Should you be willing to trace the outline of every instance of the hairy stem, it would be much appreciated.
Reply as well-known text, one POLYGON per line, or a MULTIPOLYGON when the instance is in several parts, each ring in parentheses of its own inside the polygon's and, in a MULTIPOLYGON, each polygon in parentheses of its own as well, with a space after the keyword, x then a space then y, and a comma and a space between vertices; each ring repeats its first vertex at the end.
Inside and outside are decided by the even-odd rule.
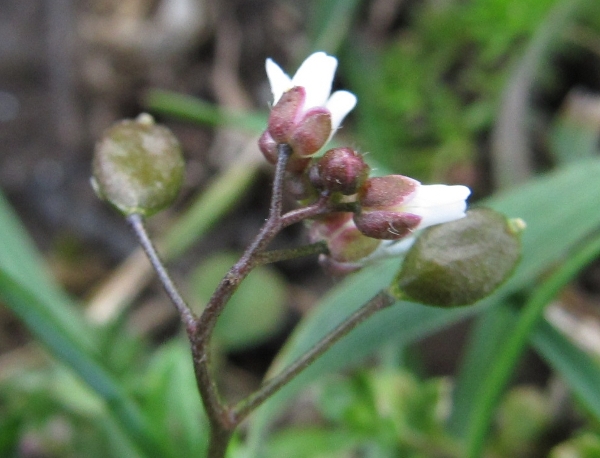
POLYGON ((221 437, 228 442, 229 438, 223 431, 233 430, 237 423, 231 415, 230 411, 220 400, 217 387, 210 371, 210 342, 215 325, 219 316, 230 298, 236 290, 241 282, 251 271, 255 257, 265 249, 281 228, 282 194, 285 169, 292 151, 289 145, 279 145, 279 159, 276 167, 269 213, 269 217, 259 233, 240 259, 231 269, 219 284, 200 317, 196 322, 196 332, 190 338, 197 384, 211 425, 211 444, 219 443, 221 437))

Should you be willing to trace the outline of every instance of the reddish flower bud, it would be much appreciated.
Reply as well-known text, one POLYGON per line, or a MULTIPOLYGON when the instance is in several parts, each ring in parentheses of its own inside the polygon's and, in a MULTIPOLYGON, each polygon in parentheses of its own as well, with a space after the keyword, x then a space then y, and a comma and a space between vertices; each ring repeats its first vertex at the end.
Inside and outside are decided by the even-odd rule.
POLYGON ((377 211, 362 212, 354 216, 354 221, 360 232, 369 237, 385 240, 396 240, 408 236, 420 223, 422 219, 420 216, 409 213, 396 212, 392 211, 377 211))
POLYGON ((276 143, 289 143, 298 120, 302 113, 306 93, 304 87, 296 86, 285 92, 272 109, 268 121, 268 131, 276 143))
POLYGON ((375 251, 381 242, 373 238, 368 237, 364 235, 357 229, 352 220, 353 213, 336 213, 314 222, 310 229, 309 238, 314 242, 322 240, 326 241, 329 251, 329 256, 335 261, 343 263, 355 263, 366 257, 375 251))
POLYGON ((357 225, 366 235, 388 239, 396 239, 401 237, 392 236, 395 228, 399 234, 406 232, 401 228, 406 228, 411 231, 455 220, 464 217, 466 208, 466 200, 471 191, 466 186, 424 185, 413 179, 399 175, 390 175, 368 179, 360 189, 358 195, 358 202, 360 206, 360 214, 356 220, 357 225), (388 217, 388 230, 385 224, 388 217))
POLYGON ((270 134, 268 130, 265 130, 261 136, 258 141, 258 145, 260 150, 263 154, 269 163, 276 164, 278 159, 277 143, 270 134))
POLYGON ((333 192, 340 192, 345 195, 351 195, 356 193, 358 189, 367 178, 370 168, 364 161, 361 155, 350 148, 343 147, 331 149, 325 153, 323 157, 319 160, 316 166, 318 177, 313 175, 316 180, 315 185, 326 189, 333 192))
POLYGON ((420 185, 419 181, 400 175, 389 175, 387 176, 370 178, 364 183, 359 192, 359 201, 363 209, 387 209, 399 206, 406 202, 415 192, 420 185))
POLYGON ((353 225, 345 227, 328 240, 328 246, 331 258, 337 261, 346 263, 359 261, 375 251, 381 242, 379 240, 365 236, 353 225))
POLYGON ((312 109, 305 114, 301 121, 297 123, 289 140, 289 144, 292 146, 295 155, 302 157, 308 157, 319 151, 325 144, 328 140, 332 130, 331 114, 326 108, 318 107, 312 109))

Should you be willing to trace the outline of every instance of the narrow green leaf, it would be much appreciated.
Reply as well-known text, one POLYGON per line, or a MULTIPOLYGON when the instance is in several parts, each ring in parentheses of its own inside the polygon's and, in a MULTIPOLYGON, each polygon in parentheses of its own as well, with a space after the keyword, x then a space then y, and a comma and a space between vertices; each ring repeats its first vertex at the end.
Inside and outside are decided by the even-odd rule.
POLYGON ((360 5, 360 0, 319 0, 311 2, 312 20, 308 22, 311 26, 310 31, 311 48, 315 50, 322 50, 330 54, 336 54, 342 43, 348 33, 351 23, 360 5))
POLYGON ((475 458, 481 455, 494 411, 502 392, 522 353, 527 345, 530 334, 541 317, 545 307, 582 269, 600 255, 600 237, 596 236, 566 260, 564 264, 549 278, 535 290, 519 314, 519 318, 510 332, 501 341, 500 348, 489 369, 480 374, 481 380, 480 388, 471 393, 473 400, 473 408, 467 438, 467 456, 475 458))
POLYGON ((2 194, 0 192, 0 269, 7 274, 23 288, 27 289, 44 301, 37 302, 43 306, 35 312, 42 327, 45 319, 50 320, 60 327, 61 333, 67 336, 82 349, 90 354, 97 353, 96 336, 92 329, 84 320, 68 296, 57 287, 43 267, 44 263, 37 252, 32 242, 27 236, 27 232, 2 194))
POLYGON ((144 101, 144 105, 151 111, 198 123, 216 126, 226 126, 246 131, 252 133, 259 134, 264 130, 267 123, 267 115, 260 113, 242 113, 227 111, 217 106, 197 98, 169 91, 153 89, 146 94, 144 101))
MULTIPOLYGON (((0 298, 5 301, 36 337, 55 357, 73 369, 104 401, 123 429, 144 450, 148 456, 156 456, 156 452, 162 450, 155 442, 153 434, 137 405, 128 398, 117 381, 106 370, 95 357, 86 352, 85 348, 72 340, 72 336, 65 332, 59 318, 49 312, 53 306, 23 286, 4 270, 0 269, 0 298)), ((169 456, 166 452, 161 456, 169 456)))
MULTIPOLYGON (((513 190, 500 193, 488 202, 490 206, 508 215, 523 218, 528 228, 522 233, 522 251, 521 262, 513 277, 501 291, 516 292, 532 284, 536 278, 562 260, 564 256, 587 236, 600 226, 600 211, 598 211, 596 196, 600 195, 600 182, 597 178, 600 171, 600 161, 594 160, 575 163, 533 180, 513 190)), ((489 366, 505 338, 501 333, 488 333, 484 330, 486 319, 481 319, 467 346, 469 351, 465 356, 465 363, 460 371, 455 390, 451 428, 458 435, 466 434, 465 426, 469 423, 469 414, 475 407, 475 387, 481 383, 481 375, 489 371, 489 366), (494 335, 496 340, 492 342, 494 335)), ((497 304, 505 301, 501 295, 495 295, 497 304)))
POLYGON ((588 411, 596 420, 600 422, 600 366, 596 360, 576 346, 552 326, 545 321, 540 323, 532 336, 532 342, 534 347, 553 369, 561 375, 575 395, 579 398, 582 407, 588 411))

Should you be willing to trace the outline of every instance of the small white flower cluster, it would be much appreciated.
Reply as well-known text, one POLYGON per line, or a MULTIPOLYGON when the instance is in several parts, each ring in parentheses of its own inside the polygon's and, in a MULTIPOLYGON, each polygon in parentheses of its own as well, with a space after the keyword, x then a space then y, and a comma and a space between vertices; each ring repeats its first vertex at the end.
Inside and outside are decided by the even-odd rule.
MULTIPOLYGON (((381 243, 367 256, 361 251, 360 259, 352 260, 360 263, 364 260, 390 255, 397 255, 408 250, 414 241, 414 232, 428 227, 465 217, 467 205, 466 200, 471 192, 466 186, 424 185, 415 180, 397 174, 386 177, 391 184, 395 182, 402 192, 395 196, 393 186, 378 191, 373 193, 383 197, 370 199, 377 203, 371 208, 364 208, 361 214, 355 216, 358 227, 350 220, 344 221, 343 240, 353 239, 353 243, 361 243, 348 235, 354 230, 362 235, 381 239, 381 243), (395 236, 395 223, 405 226, 395 236)), ((266 60, 266 70, 273 96, 272 125, 276 126, 271 131, 267 130, 260 143, 265 156, 273 160, 274 138, 287 136, 293 140, 300 136, 305 142, 306 136, 288 134, 291 125, 302 125, 302 119, 312 112, 326 113, 329 124, 319 121, 313 124, 318 127, 327 126, 325 134, 321 134, 320 139, 330 139, 357 102, 356 96, 348 91, 336 91, 331 94, 333 80, 337 66, 337 59, 322 52, 318 52, 308 56, 291 79, 271 58, 266 60), (277 106, 279 101, 288 105, 282 109, 277 106), (286 92, 289 100, 284 100, 286 92), (293 90, 299 93, 292 95, 293 90)), ((339 229, 333 232, 329 229, 316 228, 312 232, 317 234, 330 233, 340 234, 339 229)), ((315 155, 317 151, 308 149, 305 158, 315 155)), ((314 224, 327 225, 331 223, 325 220, 314 224)), ((324 145, 314 140, 313 144, 319 144, 318 150, 324 145)), ((336 241, 327 240, 332 248, 336 241)), ((369 179, 375 185, 379 178, 369 179)), ((342 243, 339 253, 345 251, 342 243)), ((349 261, 341 255, 344 264, 349 261)), ((335 256, 327 261, 336 261, 335 256)))

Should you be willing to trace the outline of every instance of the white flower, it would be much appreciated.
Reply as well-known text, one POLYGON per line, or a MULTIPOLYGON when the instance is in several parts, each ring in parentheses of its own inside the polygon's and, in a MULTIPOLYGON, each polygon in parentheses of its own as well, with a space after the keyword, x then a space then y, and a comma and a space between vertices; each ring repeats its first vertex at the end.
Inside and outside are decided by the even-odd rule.
POLYGON ((434 185, 418 185, 414 195, 397 210, 417 215, 423 218, 416 229, 422 229, 434 225, 452 221, 464 217, 467 206, 466 200, 469 196, 471 192, 468 187, 460 185, 444 185, 438 184, 434 185))
POLYGON ((266 70, 273 96, 273 104, 277 104, 283 93, 295 87, 305 87, 306 97, 301 112, 305 112, 316 107, 325 107, 331 114, 332 134, 338 128, 345 117, 355 107, 357 99, 355 95, 347 91, 337 91, 331 94, 331 88, 337 64, 337 59, 322 52, 316 52, 308 57, 300 66, 292 79, 271 59, 266 59, 266 70))

